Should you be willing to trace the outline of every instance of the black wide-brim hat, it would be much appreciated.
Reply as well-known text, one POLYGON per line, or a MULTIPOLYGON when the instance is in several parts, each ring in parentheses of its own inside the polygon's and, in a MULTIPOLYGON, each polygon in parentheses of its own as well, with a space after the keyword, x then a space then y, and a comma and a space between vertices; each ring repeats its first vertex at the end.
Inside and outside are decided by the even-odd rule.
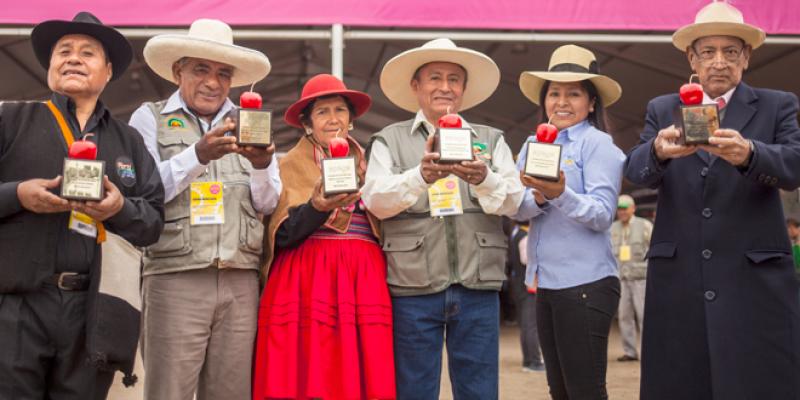
POLYGON ((72 21, 56 20, 45 21, 35 26, 31 34, 32 47, 39 62, 45 69, 49 69, 51 54, 53 47, 59 39, 66 35, 73 34, 83 34, 94 38, 100 41, 113 68, 112 81, 121 76, 130 64, 133 56, 132 47, 126 38, 117 30, 102 23, 99 19, 89 12, 79 12, 72 21))

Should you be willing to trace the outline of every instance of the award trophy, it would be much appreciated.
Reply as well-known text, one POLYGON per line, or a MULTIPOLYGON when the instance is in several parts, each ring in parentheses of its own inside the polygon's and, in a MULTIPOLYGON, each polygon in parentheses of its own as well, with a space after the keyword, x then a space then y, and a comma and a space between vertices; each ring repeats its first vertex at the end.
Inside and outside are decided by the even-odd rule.
POLYGON ((699 144, 708 144, 709 137, 713 136, 713 132, 719 128, 719 110, 717 104, 702 104, 703 98, 703 93, 702 86, 698 83, 692 83, 692 78, 698 75, 692 74, 690 77, 690 82, 681 86, 679 95, 683 104, 679 107, 678 114, 675 119, 677 128, 681 131, 681 142, 686 145, 699 144))
POLYGON ((257 93, 252 91, 242 92, 240 99, 240 108, 236 114, 236 124, 235 135, 238 145, 245 145, 259 147, 268 147, 271 143, 271 124, 272 114, 271 110, 261 110, 262 102, 262 97, 257 93))
POLYGON ((456 114, 452 114, 448 113, 438 120, 439 127, 435 134, 434 151, 440 154, 439 163, 454 163, 473 160, 473 152, 472 133, 470 129, 462 128, 461 118, 456 114))
POLYGON ((536 133, 536 142, 528 142, 524 171, 526 175, 551 181, 558 181, 560 178, 560 163, 562 146, 558 144, 553 144, 558 134, 558 129, 553 125, 548 122, 540 124, 537 128, 536 133))
POLYGON ((92 142, 85 139, 94 135, 87 132, 82 140, 73 142, 68 151, 68 156, 64 162, 61 189, 61 197, 66 199, 83 201, 90 200, 97 201, 102 200, 104 193, 103 179, 105 171, 105 162, 96 160, 97 146, 92 142))
POLYGON ((321 166, 323 193, 327 196, 343 193, 354 193, 359 190, 358 181, 356 158, 352 156, 348 156, 349 150, 349 144, 347 140, 338 136, 330 140, 329 149, 332 157, 321 159, 321 166))

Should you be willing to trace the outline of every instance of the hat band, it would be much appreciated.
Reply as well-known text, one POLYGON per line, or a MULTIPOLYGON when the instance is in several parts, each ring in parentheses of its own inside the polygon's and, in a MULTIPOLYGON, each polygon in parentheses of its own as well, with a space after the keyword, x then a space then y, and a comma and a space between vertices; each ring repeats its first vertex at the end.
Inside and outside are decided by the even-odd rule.
POLYGON ((590 64, 588 68, 578 64, 570 63, 566 63, 558 64, 549 69, 549 72, 564 72, 585 73, 589 73, 598 74, 597 62, 593 60, 590 64))

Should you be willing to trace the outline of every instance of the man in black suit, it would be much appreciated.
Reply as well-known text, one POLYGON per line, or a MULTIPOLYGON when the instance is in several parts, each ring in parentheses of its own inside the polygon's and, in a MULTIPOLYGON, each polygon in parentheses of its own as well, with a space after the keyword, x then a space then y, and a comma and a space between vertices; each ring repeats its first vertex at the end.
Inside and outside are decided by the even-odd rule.
POLYGON ((789 239, 785 228, 779 189, 793 190, 800 186, 800 129, 797 122, 798 102, 796 95, 779 91, 753 88, 740 81, 753 50, 763 43, 766 35, 760 29, 744 23, 740 12, 725 2, 715 2, 699 11, 695 23, 676 31, 672 42, 685 53, 704 90, 704 103, 720 105, 721 129, 715 130, 707 145, 682 145, 673 118, 681 100, 676 93, 651 100, 639 144, 630 151, 625 169, 626 178, 637 184, 659 189, 657 217, 648 254, 649 263, 644 324, 641 399, 800 399, 800 307, 789 239))

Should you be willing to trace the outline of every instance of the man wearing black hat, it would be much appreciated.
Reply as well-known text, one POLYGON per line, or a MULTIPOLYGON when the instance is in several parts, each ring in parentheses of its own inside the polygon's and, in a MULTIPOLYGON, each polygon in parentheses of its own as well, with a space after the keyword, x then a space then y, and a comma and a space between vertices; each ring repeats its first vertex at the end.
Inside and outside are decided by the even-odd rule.
POLYGON ((163 189, 158 172, 139 135, 126 124, 113 118, 98 98, 108 82, 122 74, 132 59, 131 46, 119 32, 106 26, 90 13, 80 13, 71 21, 47 21, 35 26, 31 38, 37 59, 48 71, 48 85, 53 92, 48 102, 3 103, 0 108, 0 277, 0 399, 104 399, 121 360, 115 358, 115 345, 120 338, 106 336, 115 325, 136 324, 120 315, 105 316, 96 308, 102 241, 106 230, 122 237, 138 247, 156 242, 163 225, 163 189), (67 201, 57 195, 68 142, 90 138, 97 145, 97 159, 105 161, 104 194, 100 201, 67 201), (89 217, 88 223, 76 223, 79 213, 89 217), (113 322, 103 326, 97 322, 109 316, 113 322))

